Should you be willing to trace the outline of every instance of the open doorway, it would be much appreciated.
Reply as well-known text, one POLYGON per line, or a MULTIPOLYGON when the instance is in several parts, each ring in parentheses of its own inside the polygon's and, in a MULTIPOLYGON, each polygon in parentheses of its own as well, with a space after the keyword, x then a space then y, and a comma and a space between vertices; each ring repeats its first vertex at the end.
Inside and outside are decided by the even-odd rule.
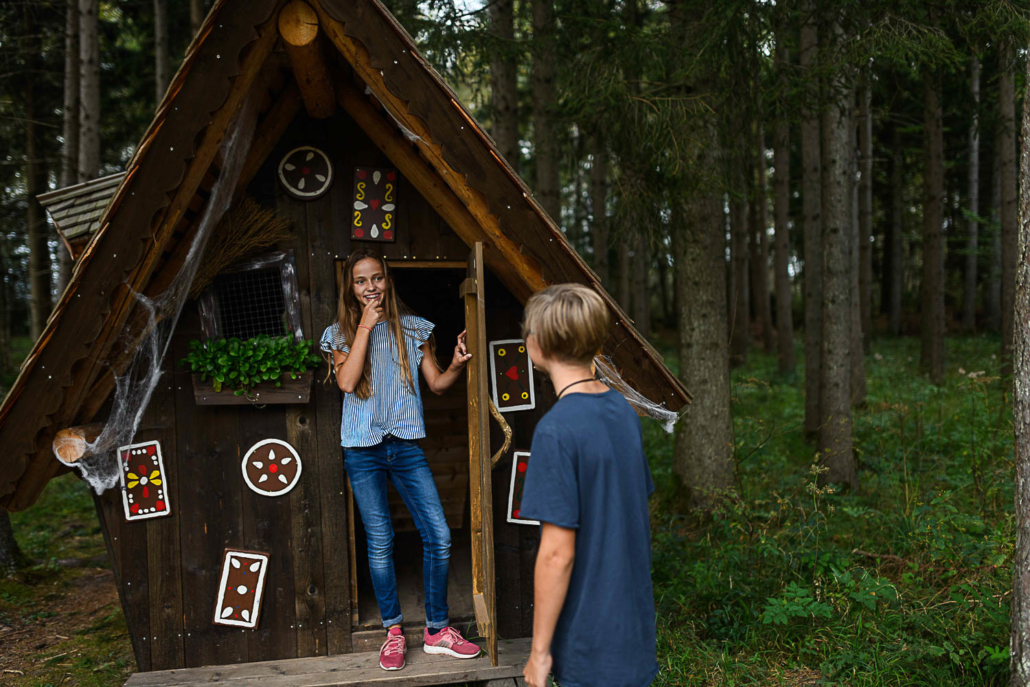
MULTIPOLYGON (((467 390, 463 378, 441 397, 430 392, 420 376, 420 384, 427 438, 420 442, 434 477, 452 535, 452 546, 449 570, 448 597, 451 623, 459 627, 473 620, 471 541, 469 509, 469 464, 467 390)), ((390 264, 397 294, 417 315, 435 323, 434 337, 438 362, 443 369, 449 365, 457 336, 465 328, 465 317, 459 289, 467 274, 463 262, 441 266, 398 262, 390 264)), ((395 534, 394 557, 399 597, 406 630, 424 627, 425 605, 422 571, 422 543, 411 516, 395 489, 390 485, 388 495, 395 534)), ((367 544, 358 508, 354 507, 351 521, 353 624, 354 631, 381 629, 381 619, 368 568, 367 544)))

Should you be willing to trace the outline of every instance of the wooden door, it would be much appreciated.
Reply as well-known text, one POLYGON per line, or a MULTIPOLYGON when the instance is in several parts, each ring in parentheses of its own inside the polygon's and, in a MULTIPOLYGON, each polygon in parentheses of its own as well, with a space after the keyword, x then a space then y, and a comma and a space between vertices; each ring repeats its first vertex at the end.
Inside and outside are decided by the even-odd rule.
POLYGON ((485 639, 492 665, 497 665, 496 611, 490 442, 489 431, 489 380, 485 320, 483 244, 476 241, 468 259, 468 274, 461 288, 461 295, 464 300, 467 336, 467 349, 473 355, 467 366, 471 521, 474 611, 480 635, 485 639))

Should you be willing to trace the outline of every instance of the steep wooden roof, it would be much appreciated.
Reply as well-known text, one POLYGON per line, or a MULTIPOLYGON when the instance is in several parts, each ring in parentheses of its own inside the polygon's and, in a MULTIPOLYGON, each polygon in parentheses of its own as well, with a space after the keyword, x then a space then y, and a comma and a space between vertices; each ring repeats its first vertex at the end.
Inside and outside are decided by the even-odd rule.
MULTIPOLYGON (((57 231, 68 244, 81 244, 88 241, 89 236, 99 230, 101 218, 124 178, 125 173, 117 173, 39 195, 37 199, 49 213, 57 231)), ((73 255, 78 255, 79 251, 73 251, 73 255)))
MULTIPOLYGON (((158 296, 178 268, 175 258, 187 240, 218 171, 217 150, 277 42, 275 17, 284 0, 217 0, 193 43, 100 222, 100 226, 76 266, 71 280, 0 410, 0 506, 17 511, 33 503, 48 480, 62 471, 49 446, 58 429, 91 421, 113 386, 113 371, 121 369, 131 352, 121 349, 124 331, 140 326, 132 291, 158 296)), ((553 282, 580 282, 594 287, 613 310, 615 325, 605 350, 627 381, 646 396, 676 411, 689 401, 689 394, 629 321, 510 166, 499 155, 489 137, 420 54, 409 36, 379 0, 309 0, 327 37, 387 114, 361 125, 403 130, 433 180, 429 183, 470 218, 455 230, 468 242, 481 239, 486 245, 487 264, 520 299, 553 282)), ((268 108, 264 121, 288 122, 299 105, 295 95, 268 108)), ((340 103, 375 111, 355 88, 338 91, 340 103)), ((269 124, 263 138, 260 123, 254 146, 282 131, 269 124)), ((260 167, 260 159, 244 167, 260 167)))

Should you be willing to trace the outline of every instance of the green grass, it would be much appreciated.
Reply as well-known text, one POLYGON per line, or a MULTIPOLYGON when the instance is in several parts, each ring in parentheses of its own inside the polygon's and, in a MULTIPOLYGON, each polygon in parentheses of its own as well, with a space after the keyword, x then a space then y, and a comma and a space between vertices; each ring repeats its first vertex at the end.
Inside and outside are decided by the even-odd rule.
POLYGON ((9 354, 11 369, 4 371, 0 371, 0 396, 6 393, 17 377, 21 363, 28 354, 35 341, 30 337, 25 336, 21 337, 11 337, 9 354))
POLYGON ((672 440, 654 423, 646 422, 645 443, 659 490, 653 506, 653 573, 659 618, 659 656, 663 671, 657 685, 847 684, 852 685, 1001 685, 1007 683, 1009 595, 1014 534, 1012 512, 1012 424, 1000 377, 997 337, 948 339, 949 369, 945 385, 938 389, 917 373, 919 340, 875 340, 866 361, 869 401, 852 415, 861 482, 860 493, 841 496, 816 488, 815 449, 803 436, 804 378, 781 379, 775 357, 752 351, 748 364, 732 374, 737 485, 712 518, 703 522, 684 514, 682 490, 672 470, 672 440))
MULTIPOLYGON (((13 669, 25 674, 8 673, 0 677, 0 683, 38 687, 53 685, 78 685, 86 687, 106 687, 123 684, 129 672, 135 668, 126 624, 109 575, 98 580, 95 567, 69 567, 62 562, 72 559, 95 559, 107 555, 90 492, 86 484, 71 474, 50 481, 37 503, 25 511, 11 514, 12 525, 24 553, 34 563, 9 578, 0 577, 0 625, 12 625, 18 653, 13 669)), ((0 633, 0 644, 8 638, 0 633)))

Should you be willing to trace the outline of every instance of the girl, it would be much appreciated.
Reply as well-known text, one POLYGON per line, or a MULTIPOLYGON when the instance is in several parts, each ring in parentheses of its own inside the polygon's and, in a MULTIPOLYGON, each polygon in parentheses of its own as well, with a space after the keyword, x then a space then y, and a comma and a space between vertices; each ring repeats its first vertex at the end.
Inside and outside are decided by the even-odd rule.
POLYGON ((430 469, 417 441, 425 436, 423 413, 417 376, 419 368, 432 392, 440 395, 457 381, 471 356, 466 350, 466 332, 459 334, 451 363, 445 372, 439 369, 430 337, 435 325, 414 315, 395 294, 385 261, 366 248, 352 252, 345 264, 337 321, 325 330, 321 340, 321 350, 332 354, 332 366, 338 386, 344 393, 341 432, 345 466, 365 528, 372 581, 387 637, 380 651, 380 666, 387 671, 404 667, 406 649, 393 560, 394 535, 387 500, 387 479, 391 480, 412 515, 423 542, 426 629, 423 636, 425 652, 444 654, 459 658, 475 658, 480 649, 449 626, 447 596, 450 533, 430 469))

